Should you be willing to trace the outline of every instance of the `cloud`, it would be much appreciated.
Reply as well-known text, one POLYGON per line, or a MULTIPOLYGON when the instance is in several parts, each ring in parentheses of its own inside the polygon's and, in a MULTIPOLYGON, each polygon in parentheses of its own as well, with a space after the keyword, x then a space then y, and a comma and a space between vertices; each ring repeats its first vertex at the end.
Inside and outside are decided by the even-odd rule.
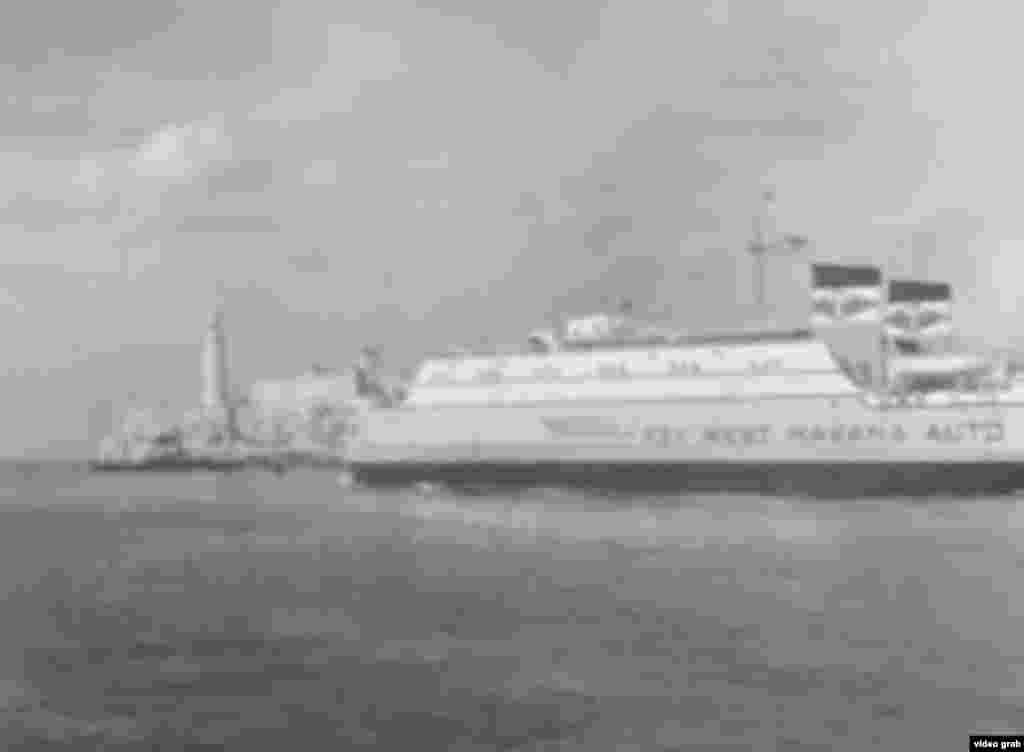
POLYGON ((17 223, 26 231, 37 232, 52 231, 62 226, 73 225, 89 220, 99 223, 108 223, 116 217, 120 210, 120 202, 116 196, 110 197, 101 203, 91 206, 76 206, 60 199, 42 197, 21 193, 0 209, 0 218, 17 223))
POLYGON ((211 116, 200 120, 178 124, 172 123, 154 130, 136 147, 86 157, 80 162, 79 180, 83 182, 83 172, 88 178, 89 182, 100 190, 124 193, 160 193, 170 187, 195 181, 215 168, 225 166, 232 158, 232 141, 226 133, 223 116, 211 116))
POLYGON ((516 3, 496 2, 480 2, 476 0, 426 0, 419 7, 437 10, 447 19, 469 20, 480 32, 489 31, 505 48, 524 51, 547 71, 557 75, 564 74, 581 45, 598 33, 601 3, 560 3, 556 9, 546 0, 520 0, 516 3))
POLYGON ((204 120, 182 124, 170 124, 154 132, 133 154, 129 163, 135 174, 142 176, 178 180, 192 178, 212 164, 229 158, 231 154, 230 141, 224 130, 223 118, 215 116, 204 120))
MULTIPOLYGON (((49 233, 62 228, 100 225, 112 222, 121 209, 118 196, 93 190, 96 183, 78 176, 78 166, 74 160, 39 158, 27 153, 0 153, 0 216, 3 220, 0 235, 5 246, 4 260, 13 263, 23 260, 30 260, 39 255, 36 241, 26 243, 22 235, 34 233, 49 233)), ((78 247, 75 256, 89 255, 78 247)))
POLYGON ((338 165, 335 160, 321 159, 315 159, 309 163, 303 172, 303 182, 309 186, 326 186, 335 185, 338 180, 338 165))
POLYGON ((102 183, 108 172, 101 161, 95 157, 90 156, 81 158, 78 164, 78 168, 71 177, 72 186, 78 187, 91 194, 99 193, 102 183))
POLYGON ((153 130, 134 146, 81 155, 70 168, 71 173, 67 181, 72 186, 87 194, 97 195, 124 194, 129 199, 140 191, 161 190, 164 185, 192 180, 217 165, 227 162, 232 156, 232 144, 227 132, 223 115, 212 115, 196 121, 166 124, 153 130))
POLYGON ((14 296, 10 291, 4 289, 0 289, 0 309, 11 311, 18 314, 24 314, 26 309, 19 299, 14 296))
MULTIPOLYGON (((265 72, 263 91, 245 88, 239 99, 224 102, 225 117, 172 117, 128 147, 84 154, 69 182, 82 204, 104 206, 112 194, 124 202, 110 233, 177 250, 175 231, 239 231, 254 215, 294 232, 301 245, 392 270, 399 263, 426 273, 440 262, 462 270, 448 284, 457 289, 495 281, 514 265, 528 267, 552 252, 551 244, 569 243, 550 264, 561 281, 581 273, 573 264, 595 264, 587 243, 613 254, 641 245, 654 254, 678 252, 679 239, 736 195, 726 192, 701 211, 682 210, 728 180, 738 184, 774 161, 815 154, 821 144, 848 136, 860 111, 839 90, 844 81, 815 57, 837 40, 835 34, 785 13, 720 6, 709 22, 704 9, 613 1, 605 11, 553 12, 541 3, 510 10, 455 1, 435 3, 442 12, 400 11, 397 4, 345 23, 334 9, 279 9, 274 18, 274 66, 265 72), (620 181, 626 186, 622 198, 606 207, 559 183, 562 176, 576 172, 589 181, 620 181), (766 91, 724 91, 729 72, 747 76, 770 64, 780 79, 801 77, 805 87, 770 81, 766 91), (516 204, 525 192, 543 197, 533 216, 516 217, 516 204), (275 164, 263 177, 245 174, 246 164, 262 159, 275 164), (634 124, 650 118, 662 125, 638 127, 641 135, 627 135, 634 124), (220 205, 243 187, 253 198, 220 205), (538 247, 517 262, 524 241, 538 247), (415 212, 417 199, 435 210, 415 212), (785 47, 781 62, 769 47, 785 47), (314 196, 305 187, 331 187, 314 196), (765 29, 773 42, 759 44, 765 29), (213 196, 218 205, 202 207, 213 196)), ((425 293, 401 289, 412 308, 429 306, 425 293)), ((147 89, 141 78, 125 90, 147 89)), ((195 102, 206 102, 210 94, 202 88, 195 102)))
POLYGON ((298 253, 292 254, 288 257, 288 261, 295 270, 301 273, 316 274, 322 274, 331 270, 331 261, 330 256, 324 253, 321 249, 317 248, 303 253, 298 253))
POLYGON ((75 157, 44 157, 25 152, 0 153, 0 240, 7 248, 5 262, 39 264, 82 271, 120 270, 126 279, 139 269, 157 262, 163 253, 166 237, 141 238, 138 231, 157 222, 167 230, 180 220, 178 192, 194 192, 205 174, 228 163, 233 152, 224 117, 216 115, 155 128, 129 146, 85 152, 75 157), (160 218, 170 213, 169 221, 160 218))
POLYGON ((227 215, 199 215, 183 217, 177 224, 175 228, 178 232, 195 233, 226 233, 233 234, 240 233, 244 234, 253 233, 275 233, 279 231, 280 227, 273 217, 264 215, 235 216, 227 215))
POLYGON ((449 165, 449 158, 447 152, 443 152, 435 157, 427 158, 413 159, 408 161, 408 165, 409 169, 438 170, 448 169, 449 165))
POLYGON ((284 124, 316 120, 330 114, 349 112, 367 84, 389 80, 406 71, 398 38, 390 33, 364 30, 355 25, 332 23, 319 30, 303 20, 293 27, 294 21, 286 15, 289 20, 274 32, 285 38, 278 43, 289 48, 295 43, 292 35, 302 33, 302 45, 315 49, 319 46, 316 37, 322 33, 323 57, 314 66, 312 73, 304 69, 301 82, 285 82, 281 91, 265 103, 254 108, 249 118, 256 121, 269 121, 284 124))
POLYGON ((250 193, 262 191, 272 184, 275 178, 276 166, 273 159, 242 158, 211 170, 203 177, 206 194, 212 198, 227 194, 250 193))
POLYGON ((17 24, 3 24, 0 28, 0 43, 5 51, 5 58, 18 68, 27 69, 34 65, 43 64, 54 57, 73 56, 88 57, 109 55, 112 50, 129 48, 173 24, 180 8, 167 4, 126 4, 117 0, 96 0, 87 6, 55 0, 42 0, 22 9, 17 24))

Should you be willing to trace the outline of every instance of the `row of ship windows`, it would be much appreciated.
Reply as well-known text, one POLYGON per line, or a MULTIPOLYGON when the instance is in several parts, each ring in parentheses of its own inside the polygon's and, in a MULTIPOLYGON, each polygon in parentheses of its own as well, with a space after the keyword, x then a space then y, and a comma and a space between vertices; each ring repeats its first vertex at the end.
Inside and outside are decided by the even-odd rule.
MULTIPOLYGON (((626 364, 620 363, 600 365, 593 371, 565 372, 552 366, 544 366, 533 370, 527 378, 508 378, 506 373, 497 368, 483 369, 477 372, 467 379, 459 378, 450 372, 431 373, 420 382, 427 385, 448 384, 495 384, 507 381, 519 381, 530 380, 540 382, 556 382, 566 380, 620 380, 640 377, 679 376, 697 376, 707 373, 703 366, 696 362, 670 362, 662 372, 652 372, 648 371, 632 372, 626 364)), ((746 373, 754 373, 781 370, 783 366, 781 359, 747 364, 746 373)))

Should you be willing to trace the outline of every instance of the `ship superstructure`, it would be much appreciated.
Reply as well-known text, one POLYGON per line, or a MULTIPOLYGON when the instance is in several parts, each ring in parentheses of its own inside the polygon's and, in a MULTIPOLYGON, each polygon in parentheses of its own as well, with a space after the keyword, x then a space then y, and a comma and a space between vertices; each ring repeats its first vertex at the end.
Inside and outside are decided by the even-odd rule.
POLYGON ((346 452, 356 479, 369 483, 443 482, 494 485, 563 485, 657 490, 698 489, 860 494, 915 492, 995 492, 1024 486, 1024 383, 1008 371, 1006 364, 949 347, 950 286, 919 280, 885 280, 881 269, 870 265, 810 264, 811 288, 807 329, 792 331, 735 331, 692 338, 607 313, 572 319, 559 329, 534 332, 520 354, 470 353, 426 359, 399 405, 368 407, 354 428, 359 435, 346 452))

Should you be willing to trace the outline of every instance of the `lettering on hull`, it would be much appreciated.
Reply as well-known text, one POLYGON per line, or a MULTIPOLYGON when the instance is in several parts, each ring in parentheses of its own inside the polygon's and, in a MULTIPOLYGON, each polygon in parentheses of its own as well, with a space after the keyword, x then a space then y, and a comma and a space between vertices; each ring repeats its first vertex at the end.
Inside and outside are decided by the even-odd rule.
POLYGON ((646 426, 641 435, 644 442, 650 444, 663 447, 678 445, 683 445, 692 443, 689 438, 691 433, 685 428, 676 428, 669 426, 646 426))
POLYGON ((968 421, 949 423, 933 423, 912 428, 899 423, 883 424, 793 424, 776 429, 769 425, 714 425, 682 426, 666 424, 650 424, 633 431, 609 418, 596 417, 566 417, 541 419, 550 437, 562 439, 629 439, 664 448, 674 446, 714 446, 740 448, 778 443, 812 445, 903 444, 909 441, 950 446, 966 443, 998 444, 1005 441, 1005 427, 1001 421, 968 421))
POLYGON ((562 417, 560 418, 543 418, 542 422, 551 436, 555 438, 620 438, 632 436, 632 432, 625 429, 612 420, 599 417, 562 417))
POLYGON ((927 438, 932 441, 945 444, 957 444, 966 440, 975 441, 982 441, 987 444, 1000 443, 1005 440, 1005 434, 1004 425, 999 421, 978 422, 970 421, 956 424, 948 424, 944 425, 934 424, 928 428, 927 438))
POLYGON ((771 426, 740 426, 738 427, 713 427, 703 429, 701 435, 702 443, 729 446, 747 446, 767 443, 771 438, 771 426))
POLYGON ((687 428, 680 428, 664 425, 656 425, 645 428, 642 435, 647 442, 663 447, 682 444, 693 444, 742 447, 768 443, 771 439, 771 426, 718 426, 687 428))
POLYGON ((801 443, 829 443, 838 444, 868 442, 904 443, 908 437, 908 432, 899 424, 889 426, 883 425, 838 425, 796 425, 787 427, 785 434, 787 441, 801 443))

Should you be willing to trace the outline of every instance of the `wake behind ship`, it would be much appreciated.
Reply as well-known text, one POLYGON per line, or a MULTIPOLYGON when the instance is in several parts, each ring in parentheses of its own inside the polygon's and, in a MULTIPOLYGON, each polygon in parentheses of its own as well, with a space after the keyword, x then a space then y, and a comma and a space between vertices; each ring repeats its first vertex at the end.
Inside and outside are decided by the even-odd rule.
POLYGON ((1024 486, 1024 385, 1003 360, 963 351, 952 345, 952 291, 949 285, 918 280, 884 280, 880 267, 813 263, 808 328, 795 331, 738 331, 699 337, 680 336, 640 324, 627 316, 598 315, 567 321, 560 329, 533 333, 518 353, 464 353, 426 359, 400 402, 390 401, 370 387, 375 361, 364 360, 360 388, 367 402, 351 426, 346 455, 356 481, 372 485, 437 482, 455 485, 552 486, 649 492, 688 490, 852 496, 891 494, 1009 492, 1024 486))

